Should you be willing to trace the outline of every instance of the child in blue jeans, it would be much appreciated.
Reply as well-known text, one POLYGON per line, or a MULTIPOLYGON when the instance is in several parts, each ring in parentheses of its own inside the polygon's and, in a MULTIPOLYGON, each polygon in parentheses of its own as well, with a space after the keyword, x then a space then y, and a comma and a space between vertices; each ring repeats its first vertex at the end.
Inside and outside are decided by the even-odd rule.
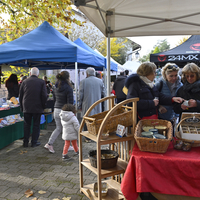
POLYGON ((65 144, 63 149, 63 153, 62 156, 63 160, 69 160, 72 158, 67 155, 70 144, 70 140, 76 155, 80 154, 79 153, 79 149, 77 143, 79 127, 79 122, 75 115, 76 111, 75 106, 71 104, 65 104, 62 108, 61 113, 59 114, 61 119, 61 123, 63 127, 62 135, 62 139, 65 140, 65 144))

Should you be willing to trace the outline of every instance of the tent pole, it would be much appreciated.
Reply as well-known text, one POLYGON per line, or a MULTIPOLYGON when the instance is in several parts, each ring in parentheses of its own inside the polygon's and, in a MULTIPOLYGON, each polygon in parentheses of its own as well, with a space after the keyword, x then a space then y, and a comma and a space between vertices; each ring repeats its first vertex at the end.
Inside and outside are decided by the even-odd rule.
MULTIPOLYGON (((77 103, 78 99, 77 97, 78 95, 78 82, 77 84, 78 78, 78 64, 79 63, 75 62, 75 107, 77 111, 78 105, 78 101, 77 103)), ((76 115, 77 117, 77 114, 76 115)))
MULTIPOLYGON (((107 96, 110 96, 110 33, 108 33, 107 42, 107 96)), ((110 111, 111 108, 111 105, 109 100, 107 103, 107 107, 110 111)))

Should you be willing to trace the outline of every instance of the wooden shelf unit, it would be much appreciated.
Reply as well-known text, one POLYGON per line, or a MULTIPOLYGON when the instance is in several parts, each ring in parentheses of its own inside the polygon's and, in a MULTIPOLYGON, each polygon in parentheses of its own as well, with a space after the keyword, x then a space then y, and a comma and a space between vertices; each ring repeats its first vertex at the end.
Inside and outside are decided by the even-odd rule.
POLYGON ((114 106, 114 100, 117 96, 109 96, 111 97, 106 97, 94 103, 88 110, 85 114, 81 123, 79 131, 79 148, 80 152, 79 157, 80 186, 80 191, 84 193, 89 199, 100 200, 104 199, 107 200, 115 199, 116 200, 126 200, 122 193, 120 187, 120 183, 127 166, 130 157, 129 150, 132 150, 134 143, 134 135, 133 131, 135 127, 137 119, 136 112, 138 98, 134 98, 126 100, 114 106), (129 127, 129 132, 127 136, 122 138, 118 137, 114 132, 108 138, 104 139, 101 138, 106 122, 114 112, 118 109, 122 107, 126 104, 130 103, 131 101, 132 103, 133 121, 133 125, 131 129, 129 127), (98 104, 106 100, 110 101, 111 108, 107 114, 102 122, 97 136, 92 134, 87 131, 82 131, 85 121, 84 117, 87 118, 92 109, 98 104), (112 150, 118 151, 119 156, 116 167, 108 169, 101 169, 101 145, 110 144, 112 150), (82 149, 82 135, 96 142, 97 146, 97 168, 91 166, 89 159, 83 160, 82 149), (95 196, 93 190, 94 184, 83 185, 83 165, 97 175, 98 191, 98 197, 95 196), (101 192, 101 180, 108 177, 112 177, 108 180, 104 180, 102 181, 107 182, 108 186, 108 192, 107 196, 102 198, 101 192))

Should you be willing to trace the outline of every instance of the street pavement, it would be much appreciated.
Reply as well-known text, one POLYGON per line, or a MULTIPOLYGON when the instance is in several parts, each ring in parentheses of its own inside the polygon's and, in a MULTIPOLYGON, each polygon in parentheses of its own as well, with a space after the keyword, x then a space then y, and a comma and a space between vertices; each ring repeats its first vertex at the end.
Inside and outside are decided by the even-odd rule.
MULTIPOLYGON (((69 151, 69 156, 74 157, 68 161, 62 161, 62 151, 64 144, 60 134, 54 144, 55 153, 53 154, 49 153, 44 147, 55 127, 54 121, 49 123, 46 130, 41 130, 40 139, 41 145, 37 147, 30 147, 26 148, 22 147, 23 141, 22 139, 17 140, 4 148, 0 150, 0 200, 49 200, 63 200, 68 197, 71 197, 71 200, 84 200, 89 199, 84 194, 80 193, 79 174, 79 160, 78 156, 74 156, 74 151, 69 151), (25 193, 29 188, 33 193, 31 197, 26 197, 25 193)), ((94 183, 97 179, 96 175, 84 167, 84 184, 94 183)), ((87 143, 83 142, 83 158, 87 158, 90 150, 96 149, 96 143, 87 143)))

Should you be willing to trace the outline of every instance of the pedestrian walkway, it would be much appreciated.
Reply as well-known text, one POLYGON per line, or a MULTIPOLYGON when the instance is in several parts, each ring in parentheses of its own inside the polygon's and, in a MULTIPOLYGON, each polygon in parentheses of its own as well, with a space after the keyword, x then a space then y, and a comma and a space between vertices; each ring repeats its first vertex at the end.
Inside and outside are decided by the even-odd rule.
MULTIPOLYGON (((40 146, 34 148, 30 147, 26 148, 22 148, 23 140, 21 139, 16 141, 4 148, 0 150, 0 200, 23 200, 27 199, 34 200, 63 200, 68 197, 71 197, 71 200, 85 200, 89 199, 85 195, 80 193, 79 176, 79 160, 78 156, 74 156, 74 151, 69 151, 69 155, 74 157, 68 161, 62 161, 62 151, 64 143, 60 134, 54 144, 55 153, 53 154, 49 153, 44 147, 52 131, 55 127, 55 123, 53 122, 47 125, 47 130, 41 130, 39 141, 42 142, 40 146), (29 197, 26 197, 25 192, 29 189, 33 192, 33 196, 29 197)), ((84 167, 84 184, 88 184, 93 183, 96 179, 96 175, 84 167)), ((83 141, 83 158, 87 158, 90 150, 96 149, 96 143, 92 143, 88 144, 83 141)))

